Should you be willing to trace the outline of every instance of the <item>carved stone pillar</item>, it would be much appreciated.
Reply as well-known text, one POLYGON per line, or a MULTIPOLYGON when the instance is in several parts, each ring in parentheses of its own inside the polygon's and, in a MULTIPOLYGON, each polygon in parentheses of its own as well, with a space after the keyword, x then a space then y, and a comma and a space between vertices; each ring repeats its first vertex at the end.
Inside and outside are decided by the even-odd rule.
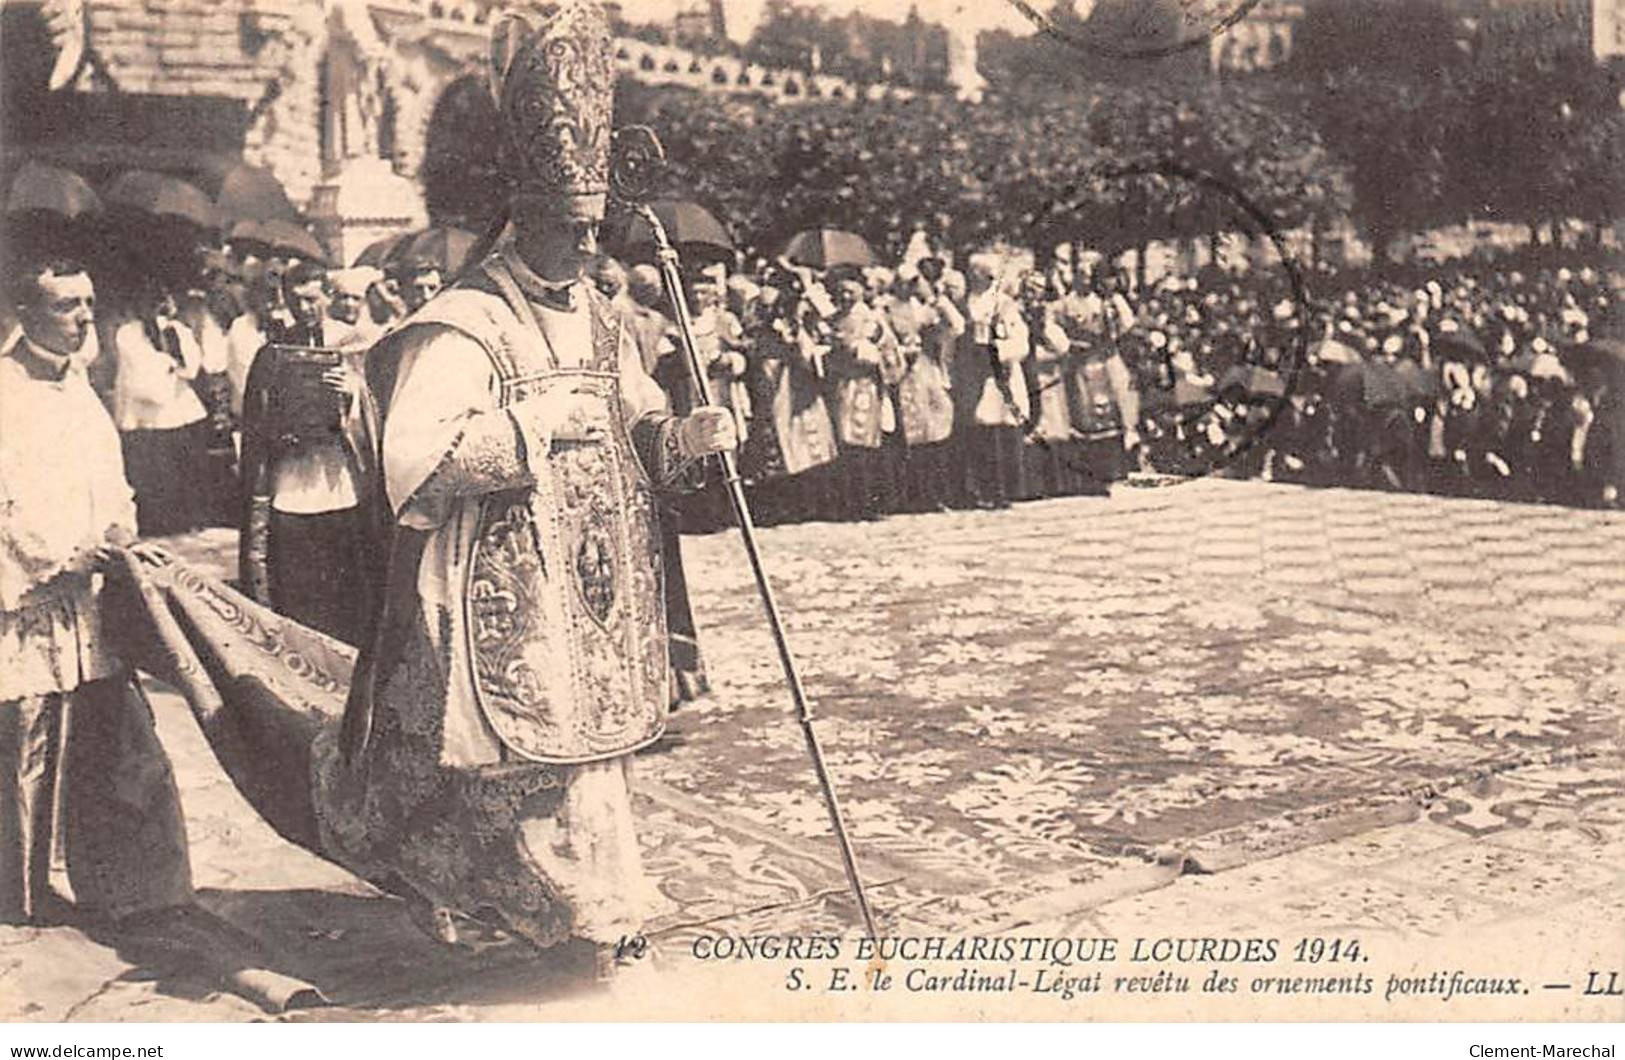
POLYGON ((427 226, 428 220, 422 192, 416 183, 396 173, 388 160, 377 158, 357 158, 344 161, 338 170, 316 188, 309 212, 314 229, 340 264, 349 264, 369 244, 393 234, 427 226))
POLYGON ((391 59, 389 45, 379 37, 364 0, 346 0, 330 7, 328 43, 322 74, 323 180, 314 191, 308 212, 315 229, 339 264, 349 264, 370 242, 428 224, 423 193, 415 182, 399 174, 391 158, 382 157, 386 143, 399 150, 398 108, 383 70, 391 59))

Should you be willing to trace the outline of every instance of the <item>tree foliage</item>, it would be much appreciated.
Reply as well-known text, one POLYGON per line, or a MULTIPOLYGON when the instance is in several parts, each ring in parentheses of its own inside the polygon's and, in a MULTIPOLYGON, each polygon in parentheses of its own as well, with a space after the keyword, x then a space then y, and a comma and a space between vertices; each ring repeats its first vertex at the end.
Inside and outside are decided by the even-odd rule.
POLYGON ((855 11, 838 17, 830 15, 817 5, 787 0, 768 0, 760 22, 739 52, 745 59, 766 66, 808 70, 816 61, 819 71, 862 83, 889 82, 920 88, 939 88, 945 83, 947 60, 947 32, 942 27, 924 23, 914 14, 901 23, 855 11))
POLYGON ((1347 209, 1347 187, 1292 99, 1273 100, 1256 88, 1221 88, 1202 100, 1182 99, 1176 91, 1142 88, 1083 96, 1000 97, 975 105, 940 96, 867 103, 812 103, 788 107, 624 87, 620 120, 644 120, 659 131, 670 157, 665 192, 694 198, 719 213, 745 242, 769 251, 796 229, 820 224, 851 229, 896 252, 918 225, 959 245, 1002 241, 1037 247, 1077 238, 1115 248, 1207 234, 1238 191, 1286 229, 1347 209), (1212 186, 1178 175, 1192 170, 1218 182, 1212 186))
POLYGON ((1476 18, 1457 17, 1438 0, 1342 0, 1311 5, 1298 31, 1289 74, 1298 79, 1328 149, 1348 166, 1353 182, 1354 218, 1380 246, 1395 232, 1475 218, 1537 222, 1559 217, 1576 217, 1600 223, 1617 215, 1625 200, 1619 76, 1591 59, 1585 16, 1579 4, 1530 3, 1486 9, 1476 18))
POLYGON ((1035 33, 1014 34, 1003 30, 982 33, 979 45, 979 65, 985 77, 1002 91, 1044 95, 1096 90, 1108 86, 1193 83, 1204 76, 1208 57, 1205 46, 1178 47, 1185 29, 1175 0, 1096 0, 1086 17, 1080 14, 1074 0, 1060 0, 1046 13, 1043 27, 1035 33))
MULTIPOLYGON (((1154 61, 1113 56, 1124 44, 1178 39, 1180 7, 1172 0, 1097 0, 1086 18, 1065 1, 1049 15, 1054 34, 983 34, 982 69, 991 82, 986 102, 974 105, 936 94, 878 102, 828 100, 787 106, 752 97, 722 97, 622 82, 616 120, 652 124, 671 157, 665 192, 698 200, 723 218, 744 244, 771 251, 795 230, 820 224, 849 228, 894 251, 920 226, 959 245, 1002 240, 1037 247, 1081 237, 1108 249, 1198 236, 1235 227, 1242 198, 1282 229, 1352 218, 1378 246, 1394 235, 1475 217, 1540 222, 1563 216, 1609 222, 1625 204, 1625 125, 1620 68, 1595 64, 1576 4, 1526 2, 1463 20, 1440 0, 1329 0, 1308 4, 1286 69, 1218 81, 1207 74, 1205 49, 1191 49, 1154 61)), ((479 226, 498 200, 489 116, 473 97, 445 100, 432 123, 424 176, 435 219, 479 226)), ((890 23, 833 19, 795 0, 771 0, 763 27, 745 50, 759 61, 802 66, 815 45, 831 70, 847 62, 860 72, 919 29, 890 23)))

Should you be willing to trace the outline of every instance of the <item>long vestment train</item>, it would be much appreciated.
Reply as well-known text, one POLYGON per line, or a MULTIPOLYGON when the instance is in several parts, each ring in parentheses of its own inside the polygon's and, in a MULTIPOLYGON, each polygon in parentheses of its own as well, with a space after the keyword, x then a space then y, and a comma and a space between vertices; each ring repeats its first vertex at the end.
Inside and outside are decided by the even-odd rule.
POLYGON ((440 296, 385 342, 396 346, 401 366, 382 435, 385 486, 398 523, 377 634, 357 664, 342 736, 324 729, 313 752, 314 812, 324 853, 386 888, 474 915, 493 915, 502 926, 544 946, 571 936, 607 942, 637 930, 651 893, 639 861, 626 784, 630 753, 659 737, 670 697, 656 490, 676 482, 685 466, 676 443, 676 424, 608 303, 583 283, 574 312, 555 311, 520 290, 541 285, 511 251, 491 257, 474 279, 440 296), (552 442, 533 412, 547 394, 586 394, 607 432, 598 443, 552 442))

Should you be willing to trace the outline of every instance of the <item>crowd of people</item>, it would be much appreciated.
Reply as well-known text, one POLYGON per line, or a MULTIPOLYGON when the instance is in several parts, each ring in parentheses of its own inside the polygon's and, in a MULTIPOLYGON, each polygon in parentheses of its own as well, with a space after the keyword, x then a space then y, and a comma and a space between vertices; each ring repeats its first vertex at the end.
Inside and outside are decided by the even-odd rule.
MULTIPOLYGON (((1282 270, 1171 276, 1140 289, 1096 254, 1064 244, 1045 261, 1008 249, 956 256, 924 249, 895 267, 807 269, 772 261, 731 277, 717 267, 690 285, 709 388, 741 421, 745 473, 765 520, 871 518, 893 512, 1004 506, 1017 500, 1098 492, 1133 470, 1183 475, 1214 473, 1316 484, 1412 490, 1592 506, 1617 505, 1622 482, 1620 358, 1609 342, 1620 322, 1606 270, 1508 262, 1314 277, 1314 292, 1282 270)), ((606 262, 598 283, 637 325, 646 364, 678 403, 690 401, 654 270, 606 262)), ((687 514, 694 529, 724 516, 715 491, 687 514)))
POLYGON ((1410 269, 1403 274, 1359 274, 1328 285, 1303 313, 1285 300, 1276 304, 1273 330, 1247 292, 1231 284, 1217 296, 1188 288, 1182 299, 1187 318, 1214 316, 1213 333, 1233 332, 1239 307, 1244 333, 1274 339, 1242 361, 1257 361, 1293 379, 1284 395, 1261 397, 1221 358, 1211 415, 1233 424, 1249 414, 1256 426, 1233 471, 1298 481, 1589 506, 1615 506, 1624 477, 1617 276, 1590 266, 1505 262, 1474 267, 1410 269))
MULTIPOLYGON (((1306 285, 1284 270, 1204 270, 1144 284, 1082 244, 1061 244, 1044 257, 1007 247, 956 253, 917 237, 898 264, 809 268, 784 259, 695 264, 685 282, 710 397, 736 414, 746 483, 759 521, 862 520, 899 512, 1003 507, 1020 500, 1101 492, 1130 472, 1228 475, 1598 506, 1618 504, 1625 442, 1619 439, 1619 358, 1606 352, 1620 320, 1606 268, 1508 260, 1315 276, 1306 285)), ((431 259, 335 270, 299 259, 263 261, 207 250, 185 290, 149 287, 126 312, 99 317, 91 373, 119 428, 143 534, 171 534, 211 523, 242 528, 242 581, 270 603, 272 554, 290 543, 337 558, 345 570, 365 565, 371 409, 393 383, 388 367, 366 365, 366 350, 435 296, 451 267, 431 259), (282 392, 296 379, 315 380, 345 406, 338 416, 282 392), (300 422, 327 424, 310 437, 300 422)), ((699 403, 657 269, 600 256, 592 280, 618 311, 647 369, 679 413, 699 403)), ((360 601, 318 603, 283 577, 295 618, 338 632, 353 630, 360 601)), ((717 529, 731 518, 719 481, 683 503, 684 531, 717 529)))

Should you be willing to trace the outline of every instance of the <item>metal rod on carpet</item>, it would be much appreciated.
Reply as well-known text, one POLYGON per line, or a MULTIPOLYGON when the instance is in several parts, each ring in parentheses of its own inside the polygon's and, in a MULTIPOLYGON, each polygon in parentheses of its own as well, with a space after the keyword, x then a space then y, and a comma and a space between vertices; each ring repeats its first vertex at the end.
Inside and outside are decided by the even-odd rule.
MULTIPOLYGON (((870 939, 878 936, 836 792, 813 724, 814 716, 787 640, 781 617, 759 553, 754 524, 733 452, 718 453, 723 477, 790 692, 812 764, 824 798, 850 887, 870 939)), ((678 255, 660 219, 647 204, 639 204, 633 207, 650 227, 656 244, 658 262, 693 382, 702 403, 711 404, 705 369, 693 336, 692 322, 683 290, 678 255)))

